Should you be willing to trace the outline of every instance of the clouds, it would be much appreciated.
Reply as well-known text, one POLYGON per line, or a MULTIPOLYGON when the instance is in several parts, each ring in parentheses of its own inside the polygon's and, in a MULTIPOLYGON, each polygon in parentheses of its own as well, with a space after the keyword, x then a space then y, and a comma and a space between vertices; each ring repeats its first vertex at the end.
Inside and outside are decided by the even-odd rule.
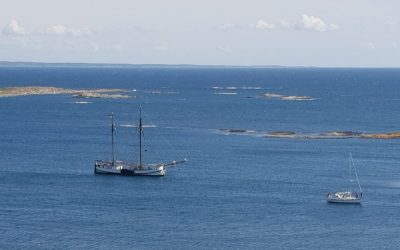
POLYGON ((80 36, 89 36, 93 34, 93 33, 90 29, 86 28, 69 28, 65 26, 61 25, 56 25, 51 27, 46 29, 46 30, 41 32, 42 34, 47 35, 56 35, 60 36, 61 35, 80 36))
POLYGON ((258 29, 262 30, 267 29, 272 29, 276 26, 274 24, 270 23, 267 22, 263 20, 260 20, 256 23, 255 28, 258 29))
POLYGON ((24 27, 20 26, 17 21, 13 20, 11 20, 9 24, 5 26, 4 27, 2 30, 2 34, 4 35, 17 36, 22 35, 26 35, 27 33, 24 27))
MULTIPOLYGON (((370 13, 364 8, 332 8, 327 2, 310 5, 287 0, 277 1, 261 1, 251 4, 243 2, 229 2, 230 8, 218 1, 208 5, 204 1, 194 8, 191 1, 184 5, 189 8, 171 8, 169 2, 158 9, 149 3, 145 12, 140 10, 141 3, 132 4, 132 8, 127 7, 131 2, 121 5, 112 4, 113 7, 101 14, 94 11, 95 6, 88 5, 81 15, 76 15, 81 9, 59 12, 59 2, 54 3, 55 11, 38 9, 32 13, 33 4, 28 8, 15 8, 15 11, 6 10, 0 19, 0 53, 3 60, 94 62, 167 63, 216 64, 243 64, 318 65, 356 65, 356 61, 368 63, 368 55, 375 66, 381 62, 372 56, 385 53, 391 64, 399 65, 400 47, 400 38, 399 34, 400 20, 398 15, 383 12, 380 18, 376 8, 372 8, 370 13), (26 10, 25 15, 21 14, 20 9, 26 10), (170 8, 168 13, 164 8, 170 8)), ((336 5, 338 1, 328 1, 336 5)))
POLYGON ((40 36, 44 35, 49 36, 89 36, 93 34, 91 30, 87 28, 70 28, 63 25, 55 25, 47 28, 41 29, 34 29, 29 31, 15 20, 11 20, 8 24, 3 27, 2 31, 2 35, 9 36, 40 36))
POLYGON ((232 23, 227 23, 222 25, 219 27, 219 29, 224 30, 228 30, 237 29, 238 27, 239 26, 232 23))
POLYGON ((239 25, 230 23, 219 26, 223 30, 243 29, 264 30, 282 30, 305 31, 324 32, 336 30, 340 28, 338 25, 325 22, 322 18, 310 15, 303 14, 300 20, 294 21, 281 20, 275 23, 263 19, 259 19, 255 24, 245 25, 239 25))
POLYGON ((301 21, 295 24, 294 26, 296 29, 303 30, 308 30, 312 31, 323 32, 331 30, 335 30, 339 29, 339 26, 335 24, 327 24, 320 18, 313 16, 309 16, 304 14, 302 17, 301 21))

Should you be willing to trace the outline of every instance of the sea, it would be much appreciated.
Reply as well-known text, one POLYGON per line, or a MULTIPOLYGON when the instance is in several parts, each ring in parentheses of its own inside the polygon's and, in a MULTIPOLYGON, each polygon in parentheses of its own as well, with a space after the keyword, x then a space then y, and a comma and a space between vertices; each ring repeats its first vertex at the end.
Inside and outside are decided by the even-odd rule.
POLYGON ((400 130, 400 68, 327 68, 233 67, 84 65, 53 65, 13 66, 0 66, 0 88, 32 86, 53 87, 69 89, 123 89, 128 98, 76 98, 69 94, 0 97, 0 249, 400 249, 400 139, 363 139, 359 137, 293 138, 266 136, 270 132, 289 131, 299 134, 321 134, 339 131, 359 133, 386 133, 400 130), (169 162, 186 158, 187 162, 168 169, 164 177, 130 177, 94 174, 94 160, 111 160, 111 131, 109 114, 114 113, 116 159, 125 161, 138 162, 138 114, 140 105, 143 109, 144 135, 143 161, 147 163, 169 162), (359 189, 354 181, 349 181, 350 152, 354 160, 363 194, 362 206, 326 203, 326 193, 359 189), (280 97, 307 96, 302 99, 280 97))

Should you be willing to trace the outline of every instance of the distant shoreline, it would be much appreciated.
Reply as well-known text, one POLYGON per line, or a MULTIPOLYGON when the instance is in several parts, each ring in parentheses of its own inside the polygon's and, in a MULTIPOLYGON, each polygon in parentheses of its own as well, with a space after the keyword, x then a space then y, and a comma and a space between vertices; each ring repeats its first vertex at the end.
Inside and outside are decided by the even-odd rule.
POLYGON ((399 67, 331 67, 309 66, 295 66, 273 65, 207 65, 185 64, 140 64, 118 63, 56 63, 38 62, 0 61, 0 68, 14 67, 37 68, 81 68, 174 68, 179 69, 177 68, 198 69, 227 69, 234 68, 263 69, 307 69, 400 69, 399 67))

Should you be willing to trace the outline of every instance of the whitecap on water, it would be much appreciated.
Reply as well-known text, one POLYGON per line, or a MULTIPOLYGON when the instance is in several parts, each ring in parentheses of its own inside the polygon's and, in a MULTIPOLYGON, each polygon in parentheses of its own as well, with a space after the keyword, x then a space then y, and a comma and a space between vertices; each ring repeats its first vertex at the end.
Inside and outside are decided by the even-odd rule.
POLYGON ((235 86, 231 86, 223 87, 219 86, 215 86, 213 87, 212 88, 212 89, 221 90, 261 90, 262 88, 258 86, 238 86, 240 87, 235 86))
POLYGON ((82 101, 77 101, 75 102, 71 102, 69 103, 76 104, 91 104, 94 102, 82 101))
POLYGON ((219 95, 237 95, 237 93, 235 92, 214 92, 214 94, 219 95))

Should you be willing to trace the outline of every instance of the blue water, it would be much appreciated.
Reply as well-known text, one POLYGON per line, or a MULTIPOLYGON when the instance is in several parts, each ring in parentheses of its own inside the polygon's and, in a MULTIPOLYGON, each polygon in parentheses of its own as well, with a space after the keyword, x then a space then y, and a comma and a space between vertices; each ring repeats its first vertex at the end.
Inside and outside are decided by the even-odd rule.
MULTIPOLYGON (((51 86, 78 89, 101 88, 124 88, 137 98, 121 99, 75 99, 68 95, 55 95, 0 98, 0 249, 7 249, 245 249, 400 249, 400 228, 400 140, 330 139, 288 139, 238 135, 226 135, 217 129, 226 128, 272 131, 290 130, 300 133, 320 133, 333 131, 382 132, 398 131, 400 122, 400 69, 239 68, 143 68, 5 67, 0 69, 0 87, 17 86, 51 86), (111 159, 108 113, 114 112, 117 125, 134 125, 139 105, 144 106, 144 122, 157 128, 145 128, 146 162, 187 158, 189 162, 169 170, 163 178, 107 176, 92 174, 95 159, 111 159), (362 206, 331 205, 325 202, 325 192, 344 190, 347 186, 348 154, 351 150, 357 168, 365 199, 362 206), (314 101, 286 101, 262 98, 266 92, 287 95, 305 95, 313 97, 314 101), (225 90, 212 88, 233 86, 239 89, 225 90), (216 92, 235 92, 237 95, 221 95, 216 92), (87 104, 76 104, 77 100, 92 102, 87 104), (258 87, 247 90, 239 87, 258 87)), ((117 159, 133 161, 138 160, 135 128, 119 126, 116 132, 117 159)))

